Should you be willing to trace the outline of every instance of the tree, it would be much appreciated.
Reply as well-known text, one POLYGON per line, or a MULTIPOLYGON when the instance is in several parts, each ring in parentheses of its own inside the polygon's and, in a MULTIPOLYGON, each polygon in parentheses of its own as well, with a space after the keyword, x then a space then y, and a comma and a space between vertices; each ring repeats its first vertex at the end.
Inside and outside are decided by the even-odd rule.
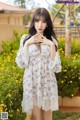
MULTIPOLYGON (((55 20, 56 16, 58 16, 59 13, 63 12, 61 11, 63 7, 66 6, 66 8, 65 11, 62 13, 65 14, 65 32, 66 34, 65 34, 65 37, 66 39, 65 39, 65 54, 66 56, 71 56, 71 30, 70 30, 70 22, 72 21, 70 20, 71 19, 71 15, 73 18, 75 22, 74 23, 76 27, 80 38, 80 30, 79 29, 76 21, 76 17, 75 16, 77 8, 80 7, 79 5, 70 5, 70 4, 64 4, 58 10, 54 7, 53 8, 56 11, 56 14, 55 13, 53 18, 53 22, 55 20), (66 13, 66 14, 65 13, 66 13)), ((79 11, 79 9, 78 10, 79 11)))
POLYGON ((18 4, 16 5, 23 8, 26 8, 26 4, 25 6, 26 2, 25 0, 15 0, 14 3, 14 4, 18 4))
MULTIPOLYGON (((54 14, 63 6, 60 4, 53 4, 51 7, 50 11, 52 16, 56 15, 54 14)), ((64 18, 65 16, 64 11, 65 13, 66 8, 64 6, 59 13, 58 15, 57 13, 57 17, 60 18, 64 18)))
POLYGON ((23 8, 30 9, 36 8, 36 5, 34 0, 15 0, 14 3, 16 5, 23 8))
POLYGON ((66 23, 65 28, 66 33, 65 36, 66 37, 65 44, 65 55, 68 56, 66 55, 71 56, 71 32, 70 28, 71 30, 70 23, 70 18, 71 12, 71 8, 70 4, 66 4, 66 11, 65 22, 66 20, 65 25, 66 23))

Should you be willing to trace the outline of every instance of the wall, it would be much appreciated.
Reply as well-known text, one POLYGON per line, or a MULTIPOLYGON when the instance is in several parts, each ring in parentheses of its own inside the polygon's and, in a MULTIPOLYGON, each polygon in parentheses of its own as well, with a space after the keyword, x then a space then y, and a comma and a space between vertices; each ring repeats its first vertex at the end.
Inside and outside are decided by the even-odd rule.
POLYGON ((23 25, 23 18, 24 14, 20 13, 11 13, 3 14, 4 13, 0 14, 0 24, 6 24, 19 25, 23 25))
POLYGON ((23 25, 16 25, 4 24, 0 24, 0 51, 2 49, 1 46, 1 42, 4 40, 9 40, 14 39, 13 29, 14 30, 18 31, 19 34, 21 34, 24 29, 25 29, 23 25))

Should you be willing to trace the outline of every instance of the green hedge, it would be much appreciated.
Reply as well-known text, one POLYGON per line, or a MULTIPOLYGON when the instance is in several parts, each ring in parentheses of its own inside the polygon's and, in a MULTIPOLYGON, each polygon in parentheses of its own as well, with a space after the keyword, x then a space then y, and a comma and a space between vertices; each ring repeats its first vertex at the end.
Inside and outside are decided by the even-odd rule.
POLYGON ((80 90, 80 58, 78 58, 74 60, 74 56, 73 58, 61 58, 62 62, 62 72, 56 75, 58 80, 59 91, 59 95, 64 96, 72 97, 76 95, 80 90))
POLYGON ((70 57, 66 56, 68 57, 65 57, 65 52, 64 54, 65 47, 65 43, 64 39, 63 39, 59 41, 59 50, 61 58, 62 64, 62 71, 63 72, 56 74, 58 81, 59 95, 64 96, 62 97, 66 96, 71 97, 76 96, 76 94, 80 92, 80 44, 79 40, 76 40, 72 41, 71 48, 72 56, 70 57))
POLYGON ((9 41, 5 42, 4 41, 2 45, 3 49, 3 52, 1 52, 0 57, 0 112, 5 111, 7 111, 9 115, 9 120, 24 120, 25 116, 25 114, 22 114, 21 102, 22 98, 22 90, 23 92, 22 83, 22 79, 24 70, 19 68, 16 64, 15 61, 16 53, 19 47, 20 38, 21 36, 18 37, 18 36, 17 32, 15 35, 16 39, 14 40, 9 41))
MULTIPOLYGON (((25 114, 22 114, 21 105, 22 96, 23 92, 22 84, 22 80, 24 69, 20 69, 16 64, 15 61, 16 53, 18 49, 20 40, 18 39, 22 36, 18 36, 17 32, 15 32, 15 40, 7 41, 8 42, 3 42, 2 46, 4 50, 0 55, 0 92, 1 90, 0 95, 0 112, 3 111, 8 111, 9 113, 9 120, 23 120, 25 116, 25 114)), ((80 90, 80 56, 80 51, 79 44, 75 44, 75 42, 78 43, 78 41, 72 41, 72 53, 73 53, 71 58, 66 58, 64 55, 64 40, 60 40, 59 43, 59 50, 61 58, 62 64, 62 72, 56 74, 58 82, 59 94, 59 95, 63 96, 67 96, 72 97, 76 95, 80 90)))

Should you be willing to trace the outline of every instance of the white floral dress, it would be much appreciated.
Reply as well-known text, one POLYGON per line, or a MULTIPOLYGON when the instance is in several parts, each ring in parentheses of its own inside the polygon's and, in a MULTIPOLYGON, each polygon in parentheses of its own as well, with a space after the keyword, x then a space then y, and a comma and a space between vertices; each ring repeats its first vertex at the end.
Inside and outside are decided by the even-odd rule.
MULTIPOLYGON (((56 78, 55 73, 57 73, 61 71, 61 63, 59 54, 58 50, 56 53, 55 60, 53 61, 51 60, 50 55, 50 46, 43 44, 41 44, 40 49, 37 48, 35 44, 33 44, 29 45, 28 49, 23 46, 23 42, 26 36, 27 36, 26 34, 21 37, 20 46, 20 47, 17 53, 16 60, 17 65, 21 68, 25 68, 23 79, 23 98, 21 102, 22 109, 22 113, 23 112, 30 114, 32 113, 33 105, 35 105, 42 109, 46 111, 50 110, 53 111, 58 110, 58 90, 56 78)), ((53 41, 55 41, 54 39, 53 37, 53 41)), ((55 44, 57 44, 56 41, 55 44)))

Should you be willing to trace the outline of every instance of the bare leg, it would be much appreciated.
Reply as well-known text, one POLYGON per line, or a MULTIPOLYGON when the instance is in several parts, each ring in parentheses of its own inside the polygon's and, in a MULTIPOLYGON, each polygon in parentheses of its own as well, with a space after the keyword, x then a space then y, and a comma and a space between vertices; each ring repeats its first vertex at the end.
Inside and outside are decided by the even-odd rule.
POLYGON ((33 106, 32 117, 32 119, 30 120, 41 120, 41 109, 36 106, 33 106))
POLYGON ((52 120, 52 111, 50 110, 48 111, 43 111, 44 120, 52 120))

